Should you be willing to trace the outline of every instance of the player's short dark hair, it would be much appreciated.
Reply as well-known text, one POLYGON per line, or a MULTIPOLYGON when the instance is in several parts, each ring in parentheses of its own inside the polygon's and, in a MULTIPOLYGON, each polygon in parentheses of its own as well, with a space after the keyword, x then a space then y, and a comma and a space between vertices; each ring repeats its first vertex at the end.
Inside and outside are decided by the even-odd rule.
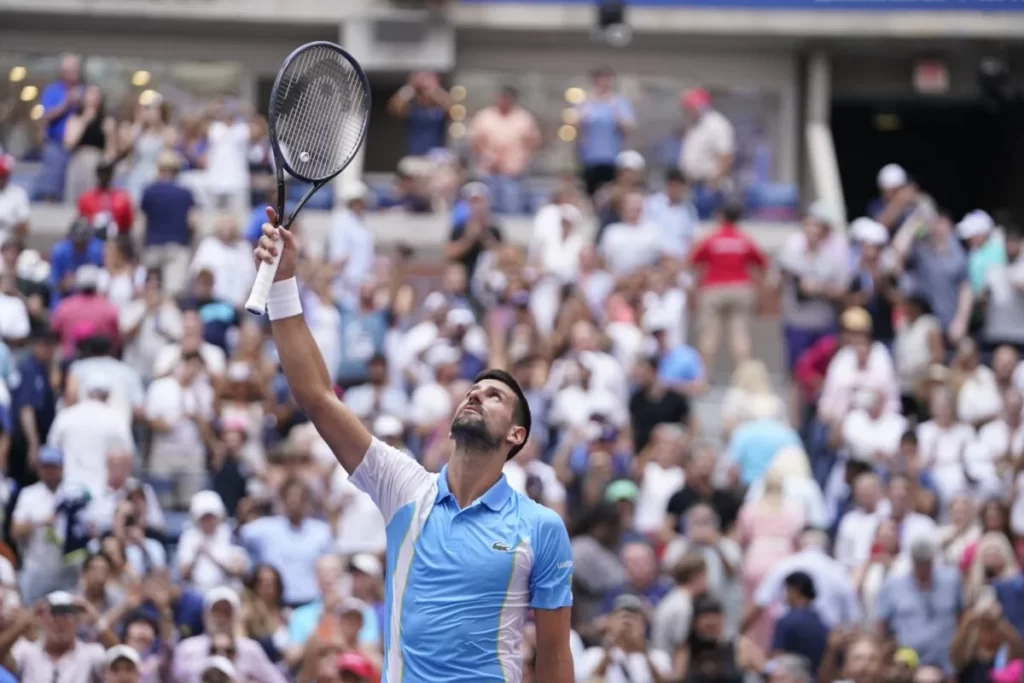
POLYGON ((499 369, 489 369, 478 374, 474 380, 474 385, 484 380, 493 380, 504 384, 511 389, 517 398, 517 402, 513 414, 513 425, 525 427, 526 435, 522 443, 515 446, 510 450, 507 460, 513 459, 523 447, 528 440, 530 435, 532 420, 530 409, 525 395, 517 381, 508 373, 499 369))

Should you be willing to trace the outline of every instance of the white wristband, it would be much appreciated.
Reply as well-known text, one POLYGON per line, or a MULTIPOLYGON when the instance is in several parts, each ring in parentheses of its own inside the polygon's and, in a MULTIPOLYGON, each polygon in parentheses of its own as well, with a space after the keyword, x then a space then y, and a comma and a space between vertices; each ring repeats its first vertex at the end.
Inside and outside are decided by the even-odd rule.
POLYGON ((302 315, 302 308, 296 278, 292 277, 287 279, 275 282, 271 286, 267 300, 267 312, 271 321, 302 315))

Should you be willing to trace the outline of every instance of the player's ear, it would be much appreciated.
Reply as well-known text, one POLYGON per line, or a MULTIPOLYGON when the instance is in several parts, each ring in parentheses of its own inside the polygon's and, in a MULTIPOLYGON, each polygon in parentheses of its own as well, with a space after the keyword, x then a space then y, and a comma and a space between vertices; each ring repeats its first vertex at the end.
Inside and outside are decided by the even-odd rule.
POLYGON ((506 437, 507 442, 514 446, 521 446, 525 443, 526 437, 526 431, 525 427, 518 425, 513 425, 509 430, 506 437))

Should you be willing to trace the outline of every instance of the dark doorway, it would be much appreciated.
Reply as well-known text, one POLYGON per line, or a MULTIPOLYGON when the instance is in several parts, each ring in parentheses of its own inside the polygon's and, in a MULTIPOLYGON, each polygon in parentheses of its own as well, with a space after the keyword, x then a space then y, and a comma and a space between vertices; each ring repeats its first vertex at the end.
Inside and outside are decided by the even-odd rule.
POLYGON ((915 102, 866 103, 862 101, 838 101, 833 103, 831 123, 848 215, 851 219, 863 215, 867 204, 877 195, 876 174, 887 163, 899 163, 920 186, 957 219, 970 210, 981 208, 991 212, 1021 201, 1012 194, 1013 180, 1010 158, 1014 136, 1009 109, 987 106, 980 102, 929 103, 915 102))

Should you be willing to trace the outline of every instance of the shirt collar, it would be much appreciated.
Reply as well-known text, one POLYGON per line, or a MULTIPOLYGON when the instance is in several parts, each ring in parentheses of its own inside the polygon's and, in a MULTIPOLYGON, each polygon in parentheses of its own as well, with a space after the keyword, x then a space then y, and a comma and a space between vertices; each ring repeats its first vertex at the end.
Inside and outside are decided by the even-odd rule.
MULTIPOLYGON (((466 509, 479 502, 495 512, 500 511, 511 495, 512 491, 503 473, 497 482, 466 509)), ((442 469, 438 477, 438 489, 434 504, 438 504, 448 497, 455 499, 448 486, 447 477, 448 468, 447 463, 442 469)))

